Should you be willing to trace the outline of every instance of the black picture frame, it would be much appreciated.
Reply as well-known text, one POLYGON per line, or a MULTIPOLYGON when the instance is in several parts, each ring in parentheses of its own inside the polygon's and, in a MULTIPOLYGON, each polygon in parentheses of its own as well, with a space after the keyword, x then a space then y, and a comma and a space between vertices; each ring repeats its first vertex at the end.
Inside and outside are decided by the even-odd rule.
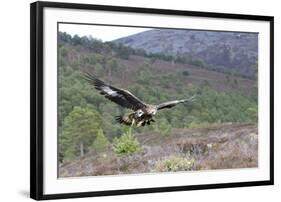
POLYGON ((30 5, 30 92, 30 177, 30 197, 37 200, 71 198, 101 196, 116 195, 145 193, 162 192, 180 191, 206 189, 210 189, 234 187, 242 187, 251 186, 270 185, 274 185, 274 17, 270 16, 248 15, 221 13, 188 11, 178 10, 157 9, 145 8, 110 6, 68 3, 48 2, 35 2, 30 5), (147 188, 122 190, 100 191, 73 193, 44 194, 43 189, 43 130, 44 126, 43 121, 43 108, 44 102, 43 89, 43 26, 44 20, 43 9, 48 7, 52 8, 89 10, 110 11, 117 11, 135 13, 157 14, 161 14, 169 16, 188 16, 232 19, 262 21, 266 21, 270 23, 270 96, 270 129, 269 133, 270 137, 270 179, 265 181, 255 181, 232 183, 211 184, 197 185, 147 188))

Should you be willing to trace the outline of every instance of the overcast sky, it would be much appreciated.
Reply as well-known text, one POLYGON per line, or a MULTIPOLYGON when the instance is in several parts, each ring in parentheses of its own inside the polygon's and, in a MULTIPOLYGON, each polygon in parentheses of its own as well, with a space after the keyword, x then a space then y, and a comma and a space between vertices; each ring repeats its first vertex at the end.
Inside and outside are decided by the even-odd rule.
POLYGON ((63 32, 67 32, 69 34, 73 36, 76 34, 80 36, 87 36, 91 35, 94 38, 102 40, 104 42, 113 40, 127 36, 141 32, 149 30, 149 28, 145 28, 125 27, 110 26, 90 25, 70 24, 59 24, 59 31, 63 32))

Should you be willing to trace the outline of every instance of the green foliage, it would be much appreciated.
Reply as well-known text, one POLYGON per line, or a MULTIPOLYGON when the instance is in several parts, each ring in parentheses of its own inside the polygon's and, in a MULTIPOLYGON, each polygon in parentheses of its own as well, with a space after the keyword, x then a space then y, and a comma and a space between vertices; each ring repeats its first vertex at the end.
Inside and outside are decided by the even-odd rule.
POLYGON ((100 63, 96 63, 94 69, 97 75, 102 75, 100 76, 104 75, 105 71, 101 64, 100 63))
POLYGON ((194 169, 194 164, 195 160, 194 159, 190 159, 178 157, 171 157, 173 158, 162 160, 157 162, 154 169, 157 172, 168 172, 185 171, 189 171, 194 169))
POLYGON ((123 59, 129 59, 130 51, 130 49, 129 48, 124 46, 120 44, 119 43, 117 50, 116 49, 117 55, 117 56, 123 59))
POLYGON ((163 118, 160 118, 156 120, 158 121, 153 125, 154 130, 160 133, 161 135, 166 136, 170 134, 172 128, 170 124, 167 120, 168 119, 163 118))
POLYGON ((189 128, 205 128, 209 126, 210 124, 207 122, 201 122, 193 121, 189 124, 189 128))
POLYGON ((95 151, 99 153, 102 152, 106 151, 108 147, 109 143, 107 139, 104 134, 102 129, 99 129, 97 133, 95 141, 94 141, 92 146, 95 151))
POLYGON ((60 137, 60 151, 66 160, 72 159, 80 155, 81 156, 88 151, 89 147, 94 140, 96 136, 97 132, 102 124, 102 120, 100 116, 97 112, 92 110, 88 108, 75 107, 65 119, 60 137))
POLYGON ((141 150, 141 148, 140 144, 136 138, 132 133, 131 128, 125 132, 120 138, 115 138, 113 142, 113 149, 114 153, 118 156, 128 156, 137 152, 141 150))
POLYGON ((67 57, 68 55, 68 53, 67 48, 63 47, 62 46, 59 50, 61 54, 63 57, 67 57))
POLYGON ((110 69, 112 71, 116 72, 118 69, 118 64, 116 60, 112 58, 107 61, 107 65, 108 69, 110 69))
POLYGON ((147 57, 160 59, 161 60, 168 61, 172 61, 174 60, 174 56, 170 55, 167 55, 163 53, 149 53, 151 54, 147 54, 146 53, 147 57))
POLYGON ((190 59, 189 64, 195 65, 193 66, 204 67, 205 66, 204 61, 199 59, 193 59, 195 60, 191 60, 190 59))
POLYGON ((193 105, 193 108, 191 112, 194 117, 193 123, 188 127, 200 127, 200 125, 210 123, 233 122, 256 122, 255 117, 246 109, 253 108, 257 109, 257 103, 250 98, 241 95, 236 93, 219 93, 207 86, 206 86, 198 90, 198 95, 193 105))
POLYGON ((258 110, 257 106, 253 106, 255 107, 249 107, 246 111, 246 112, 248 116, 248 118, 249 116, 251 120, 256 120, 257 122, 258 118, 258 110))
POLYGON ((230 83, 230 76, 227 74, 226 73, 225 78, 227 83, 230 83))
POLYGON ((186 70, 181 73, 185 76, 189 76, 190 75, 189 71, 186 70))

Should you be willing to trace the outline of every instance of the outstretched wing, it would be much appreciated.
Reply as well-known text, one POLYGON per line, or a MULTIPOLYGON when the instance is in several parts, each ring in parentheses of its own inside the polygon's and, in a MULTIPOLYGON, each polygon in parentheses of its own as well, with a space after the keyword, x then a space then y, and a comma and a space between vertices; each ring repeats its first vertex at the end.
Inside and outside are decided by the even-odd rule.
POLYGON ((195 97, 195 95, 189 98, 190 99, 177 100, 165 102, 158 105, 157 106, 157 110, 160 110, 166 108, 171 108, 175 106, 180 103, 188 102, 189 101, 193 101, 195 97))
POLYGON ((85 79, 91 84, 95 86, 96 89, 100 91, 100 94, 104 95, 106 98, 119 105, 123 107, 131 109, 135 111, 146 106, 146 104, 139 99, 130 92, 126 90, 122 89, 109 85, 104 82, 100 80, 94 75, 90 73, 86 72, 84 75, 85 79))

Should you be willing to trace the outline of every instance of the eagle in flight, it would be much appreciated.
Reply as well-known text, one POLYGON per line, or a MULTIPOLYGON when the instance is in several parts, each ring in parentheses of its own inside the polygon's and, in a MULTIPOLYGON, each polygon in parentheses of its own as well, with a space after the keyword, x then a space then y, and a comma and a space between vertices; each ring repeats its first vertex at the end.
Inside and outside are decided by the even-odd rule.
POLYGON ((150 125, 150 122, 155 122, 153 118, 156 114, 158 110, 161 110, 167 108, 171 108, 175 106, 180 103, 183 103, 189 101, 193 101, 195 96, 190 97, 189 99, 175 100, 166 102, 156 105, 147 104, 138 98, 127 90, 119 88, 109 85, 103 81, 99 79, 93 74, 86 72, 84 75, 85 79, 91 84, 99 91, 101 95, 103 95, 108 99, 125 108, 133 110, 133 112, 129 114, 121 116, 117 116, 116 119, 120 124, 131 125, 136 124, 137 127, 141 126, 150 125))

